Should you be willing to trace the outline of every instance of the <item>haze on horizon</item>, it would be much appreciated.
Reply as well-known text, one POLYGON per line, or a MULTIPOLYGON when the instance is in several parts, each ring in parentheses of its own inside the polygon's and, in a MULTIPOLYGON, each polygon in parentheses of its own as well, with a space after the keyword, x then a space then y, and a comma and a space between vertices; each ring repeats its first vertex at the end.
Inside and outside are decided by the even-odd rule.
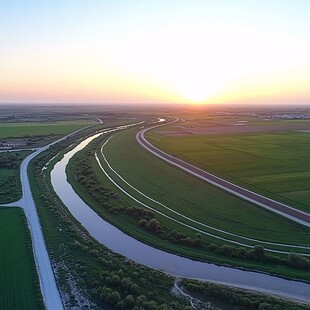
POLYGON ((0 2, 0 103, 37 103, 41 102, 70 103, 194 103, 310 104, 310 0, 292 1, 288 0, 260 1, 225 0, 214 1, 198 0, 141 1, 137 0, 94 1, 71 0, 63 1, 5 0, 0 2))

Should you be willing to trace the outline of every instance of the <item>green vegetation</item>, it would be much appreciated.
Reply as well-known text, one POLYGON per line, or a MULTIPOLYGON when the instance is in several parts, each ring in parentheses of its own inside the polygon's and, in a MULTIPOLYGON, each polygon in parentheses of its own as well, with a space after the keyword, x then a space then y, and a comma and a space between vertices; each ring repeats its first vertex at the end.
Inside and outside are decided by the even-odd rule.
POLYGON ((260 193, 305 211, 310 212, 310 164, 309 160, 310 144, 310 134, 298 132, 259 133, 251 134, 193 135, 168 137, 162 134, 151 132, 146 135, 154 145, 169 153, 213 173, 260 193))
POLYGON ((26 123, 28 122, 20 123, 0 123, 0 138, 15 137, 30 137, 50 135, 64 135, 69 133, 78 129, 94 123, 93 121, 87 120, 76 120, 72 121, 66 121, 44 122, 32 122, 26 123))
POLYGON ((44 309, 36 270, 34 260, 32 249, 30 234, 27 227, 26 219, 22 210, 18 208, 0 208, 0 283, 0 309, 4 310, 37 309, 44 309))
MULTIPOLYGON (((144 242, 163 249, 197 259, 243 267, 250 269, 262 270, 286 276, 310 280, 310 274, 298 269, 307 269, 310 261, 298 255, 278 256, 267 254, 262 247, 258 246, 252 250, 240 247, 235 247, 225 244, 214 238, 205 236, 172 221, 154 212, 140 206, 118 190, 105 176, 98 166, 94 155, 95 149, 99 149, 103 142, 99 138, 73 157, 67 170, 69 180, 79 195, 102 217, 127 233, 144 242)), ((166 200, 169 204, 177 209, 177 204, 171 200, 186 194, 191 195, 190 189, 200 189, 202 196, 207 189, 212 196, 211 188, 204 188, 200 182, 160 161, 137 146, 134 139, 135 130, 128 130, 117 134, 112 138, 105 148, 105 155, 113 162, 112 166, 118 169, 136 186, 160 201, 166 200), (173 189, 181 182, 195 182, 187 184, 176 194, 173 189), (164 175, 159 180, 160 172, 164 175)), ((293 233, 291 229, 295 229, 295 235, 299 232, 300 243, 305 236, 306 230, 301 226, 292 223, 258 208, 266 218, 270 215, 270 220, 275 221, 270 228, 269 233, 275 227, 285 234, 285 228, 293 233)), ((193 195, 188 198, 184 197, 183 208, 178 211, 186 210, 186 206, 199 195, 193 195)), ((202 207, 197 204, 197 219, 201 220, 202 210, 198 209, 202 207)), ((191 216, 195 216, 196 209, 191 207, 191 216)), ((208 208, 203 211, 208 215, 208 208)), ((177 203, 183 202, 179 197, 177 203)), ((262 219, 261 225, 267 221, 262 219)), ((231 221, 227 220, 227 228, 231 221)), ((258 221, 256 216, 253 222, 258 221)), ((201 206, 207 206, 207 202, 201 206)), ((288 233, 287 238, 291 238, 288 233)))
POLYGON ((296 304, 274 297, 248 291, 210 283, 205 283, 189 280, 183 280, 182 283, 188 293, 203 301, 212 301, 212 304, 219 307, 224 310, 295 310, 309 310, 310 306, 303 304, 296 304))
POLYGON ((76 141, 81 133, 54 146, 34 159, 30 164, 29 170, 31 178, 31 186, 50 255, 53 261, 61 291, 69 296, 65 304, 69 306, 96 308, 95 303, 99 308, 110 309, 132 309, 136 306, 145 309, 186 309, 185 302, 170 294, 174 279, 159 272, 134 264, 123 257, 112 252, 91 238, 87 232, 72 216, 68 210, 57 197, 53 191, 50 183, 49 174, 52 165, 42 174, 41 169, 53 156, 76 141), (73 284, 76 290, 71 289, 73 284), (79 292, 74 295, 75 290, 79 292))
POLYGON ((0 204, 10 203, 18 200, 21 198, 22 192, 20 178, 20 167, 22 160, 31 152, 24 151, 19 152, 8 152, 0 153, 0 204))

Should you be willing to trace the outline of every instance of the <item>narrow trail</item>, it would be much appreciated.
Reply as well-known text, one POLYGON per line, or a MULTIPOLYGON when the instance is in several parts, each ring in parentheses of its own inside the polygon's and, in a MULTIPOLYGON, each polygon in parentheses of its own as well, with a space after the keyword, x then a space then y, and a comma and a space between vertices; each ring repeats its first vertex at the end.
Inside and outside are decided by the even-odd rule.
POLYGON ((180 119, 176 119, 171 122, 150 127, 142 130, 137 133, 136 138, 139 144, 148 151, 163 160, 196 177, 203 180, 232 194, 255 204, 276 213, 304 226, 310 227, 310 214, 294 208, 256 193, 218 177, 175 157, 168 154, 152 145, 144 136, 147 131, 163 126, 177 122, 180 119))
POLYGON ((178 296, 188 301, 193 309, 200 310, 221 310, 221 309, 215 306, 210 302, 207 303, 200 300, 191 296, 191 295, 187 293, 180 283, 180 278, 177 277, 174 283, 172 292, 178 296))

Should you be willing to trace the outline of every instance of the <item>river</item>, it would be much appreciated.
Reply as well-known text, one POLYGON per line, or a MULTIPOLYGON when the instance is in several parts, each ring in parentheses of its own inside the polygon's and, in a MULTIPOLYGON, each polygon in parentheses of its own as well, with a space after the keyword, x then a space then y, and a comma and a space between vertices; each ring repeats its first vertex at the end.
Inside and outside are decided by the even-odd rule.
POLYGON ((92 141, 101 135, 111 131, 96 134, 84 140, 73 149, 67 152, 61 160, 57 162, 51 172, 51 182, 57 194, 73 215, 88 231, 95 239, 113 251, 122 255, 138 263, 170 274, 175 276, 193 279, 199 279, 221 284, 225 284, 236 287, 250 289, 255 291, 262 292, 310 303, 310 284, 296 281, 292 281, 261 273, 242 270, 235 268, 220 266, 214 264, 196 261, 173 254, 154 248, 139 241, 127 235, 115 227, 104 220, 87 205, 77 194, 67 180, 66 171, 66 167, 72 156, 84 148, 92 141))

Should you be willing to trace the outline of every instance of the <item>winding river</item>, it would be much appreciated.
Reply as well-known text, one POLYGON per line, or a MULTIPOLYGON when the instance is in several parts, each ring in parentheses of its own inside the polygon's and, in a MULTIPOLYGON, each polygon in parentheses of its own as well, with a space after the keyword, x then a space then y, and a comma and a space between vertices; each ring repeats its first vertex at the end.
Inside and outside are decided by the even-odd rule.
POLYGON ((220 266, 214 264, 196 261, 173 254, 154 248, 139 241, 127 235, 104 220, 87 205, 77 194, 67 180, 66 172, 66 167, 72 156, 84 148, 92 141, 96 138, 111 131, 96 134, 84 140, 73 149, 67 152, 61 160, 56 163, 51 173, 51 180, 55 191, 73 215, 88 231, 95 239, 110 249, 138 263, 170 274, 175 276, 194 279, 206 280, 214 283, 225 284, 236 287, 250 289, 255 291, 267 293, 305 302, 310 303, 310 284, 296 281, 292 281, 261 273, 241 270, 235 268, 220 266))

